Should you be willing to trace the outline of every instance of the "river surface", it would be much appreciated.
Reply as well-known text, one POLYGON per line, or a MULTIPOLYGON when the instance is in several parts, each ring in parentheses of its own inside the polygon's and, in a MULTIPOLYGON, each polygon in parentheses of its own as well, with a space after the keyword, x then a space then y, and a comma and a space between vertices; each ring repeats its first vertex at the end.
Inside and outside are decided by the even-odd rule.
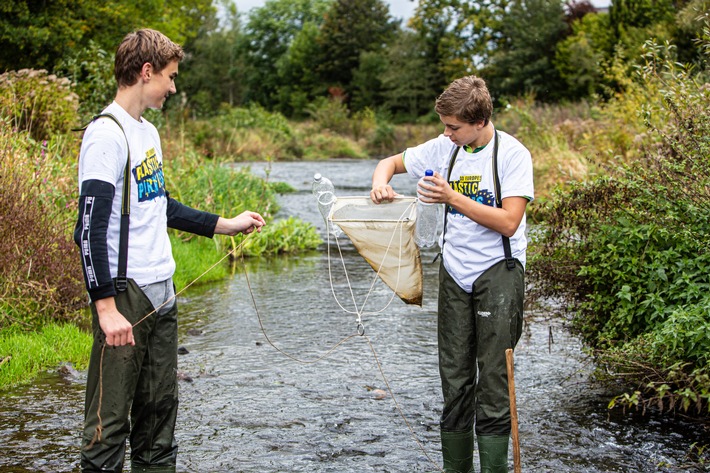
MULTIPOLYGON (((425 472, 440 471, 441 462, 438 423, 441 407, 436 348, 437 264, 431 264, 435 251, 424 251, 424 307, 402 304, 382 283, 374 282, 374 272, 344 236, 340 238, 342 261, 336 245, 298 256, 252 259, 237 267, 233 276, 218 283, 192 286, 180 296, 180 409, 176 435, 179 443, 178 472, 425 472), (378 313, 363 316, 364 336, 358 335, 354 305, 361 307, 367 296, 366 311, 378 313)), ((525 329, 514 356, 522 472, 695 472, 706 471, 688 458, 694 444, 709 444, 707 429, 681 421, 606 410, 614 393, 589 381, 593 365, 583 354, 580 342, 565 329, 564 322, 541 313, 527 312, 525 329)), ((0 472, 78 472, 85 373, 60 374, 54 369, 31 384, 0 393, 0 472)), ((337 196, 366 195, 375 161, 331 161, 315 163, 251 164, 254 174, 289 183, 299 191, 282 197, 280 216, 293 215, 312 223, 324 234, 324 226, 309 190, 316 169, 334 182, 337 196)), ((403 194, 414 195, 415 183, 405 176, 396 176, 392 184, 403 194)))

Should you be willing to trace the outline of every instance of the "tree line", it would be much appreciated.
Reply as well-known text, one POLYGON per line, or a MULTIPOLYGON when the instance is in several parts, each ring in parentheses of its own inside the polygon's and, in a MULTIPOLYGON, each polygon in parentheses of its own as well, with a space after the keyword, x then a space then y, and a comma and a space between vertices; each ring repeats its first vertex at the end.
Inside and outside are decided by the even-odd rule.
POLYGON ((240 13, 232 0, 157 0, 141 2, 86 0, 27 1, 6 0, 0 8, 0 72, 38 67, 70 78, 77 85, 84 107, 100 108, 112 95, 114 86, 111 79, 112 55, 117 44, 127 32, 140 27, 154 27, 184 45, 187 55, 179 76, 180 102, 194 116, 211 116, 224 107, 241 106, 255 103, 293 118, 308 116, 309 104, 328 99, 343 101, 352 112, 368 108, 385 114, 397 121, 413 121, 430 113, 432 100, 452 79, 469 73, 484 76, 499 106, 515 96, 530 95, 537 101, 550 103, 611 96, 622 90, 632 71, 639 64, 642 45, 648 39, 676 44, 683 63, 697 63, 703 55, 695 39, 702 34, 702 22, 697 18, 708 13, 704 0, 613 0, 607 11, 599 11, 587 0, 420 0, 412 17, 406 23, 392 16, 384 0, 268 0, 263 7, 240 13))

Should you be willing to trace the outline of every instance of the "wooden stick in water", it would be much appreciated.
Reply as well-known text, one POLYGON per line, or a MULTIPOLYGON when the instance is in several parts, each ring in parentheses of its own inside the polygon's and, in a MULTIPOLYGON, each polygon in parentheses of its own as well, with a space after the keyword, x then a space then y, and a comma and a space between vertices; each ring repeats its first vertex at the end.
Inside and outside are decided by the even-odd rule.
POLYGON ((513 450, 514 470, 515 473, 521 473, 520 449, 518 431, 518 420, 515 394, 514 369, 513 350, 509 348, 510 349, 506 349, 506 357, 508 385, 510 403, 511 423, 511 434, 513 450))

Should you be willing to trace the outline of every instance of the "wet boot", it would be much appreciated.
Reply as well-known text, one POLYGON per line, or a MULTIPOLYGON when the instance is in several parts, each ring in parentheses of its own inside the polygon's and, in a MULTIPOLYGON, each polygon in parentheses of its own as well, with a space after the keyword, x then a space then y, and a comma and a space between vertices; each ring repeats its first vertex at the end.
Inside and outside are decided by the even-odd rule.
POLYGON ((443 468, 446 473, 474 473, 473 460, 473 432, 457 432, 441 431, 441 439, 443 459, 443 468))
POLYGON ((508 473, 508 450, 509 436, 479 436, 477 438, 479 451, 479 455, 481 467, 481 473, 508 473))

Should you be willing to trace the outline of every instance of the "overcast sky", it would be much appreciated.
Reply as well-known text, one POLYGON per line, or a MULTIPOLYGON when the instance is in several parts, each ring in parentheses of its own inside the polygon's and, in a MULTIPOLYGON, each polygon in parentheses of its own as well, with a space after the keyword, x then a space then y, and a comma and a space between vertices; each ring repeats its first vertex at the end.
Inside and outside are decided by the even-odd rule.
MULTIPOLYGON (((393 17, 405 20, 412 16, 416 6, 418 5, 418 0, 384 0, 388 5, 389 3, 390 13, 393 17)), ((260 7, 264 5, 267 0, 234 0, 237 6, 238 12, 245 13, 253 7, 260 7)), ((591 2, 596 8, 607 6, 611 3, 611 0, 591 0, 591 2)))
MULTIPOLYGON (((384 0, 389 6, 391 15, 397 18, 404 19, 411 17, 418 2, 418 0, 384 0)), ((266 0, 234 0, 237 6, 238 11, 242 13, 248 12, 251 8, 263 6, 266 2, 266 0)))

